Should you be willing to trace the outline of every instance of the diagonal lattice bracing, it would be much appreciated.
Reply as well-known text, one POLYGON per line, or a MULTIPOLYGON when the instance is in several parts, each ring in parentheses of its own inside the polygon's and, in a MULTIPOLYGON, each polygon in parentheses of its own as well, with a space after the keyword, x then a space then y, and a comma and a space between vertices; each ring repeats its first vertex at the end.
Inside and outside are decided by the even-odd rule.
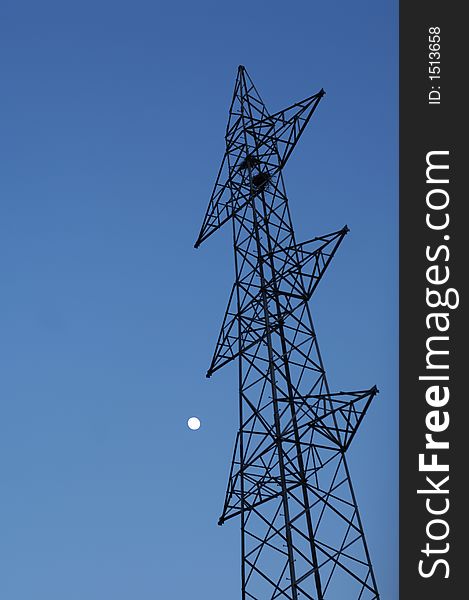
POLYGON ((261 163, 269 173, 270 178, 274 178, 285 165, 299 138, 324 94, 323 89, 317 94, 271 116, 268 112, 248 75, 243 71, 236 84, 226 136, 226 149, 200 233, 195 245, 197 247, 247 204, 253 194, 258 194, 261 188, 252 184, 250 172, 261 163), (249 119, 246 123, 246 112, 249 119))
POLYGON ((349 228, 297 244, 289 211, 282 170, 324 95, 324 90, 271 116, 243 66, 239 68, 225 138, 226 150, 196 245, 200 244, 227 222, 232 228, 236 276, 208 375, 237 360, 239 379, 239 425, 220 525, 235 517, 240 518, 242 562, 241 579, 242 598, 260 600, 308 598, 312 600, 376 600, 379 596, 345 455, 377 391, 376 387, 354 392, 330 392, 309 305, 309 301, 349 228))
MULTIPOLYGON (((306 470, 306 474, 311 477, 321 468, 341 453, 347 450, 377 390, 374 386, 370 390, 317 395, 304 398, 294 398, 296 422, 288 414, 289 398, 278 398, 281 414, 286 413, 286 424, 281 433, 285 467, 288 474, 286 481, 290 492, 301 485, 304 473, 299 471, 296 460, 295 428, 298 435, 305 464, 310 465, 306 470), (315 461, 313 454, 317 454, 315 461)), ((269 422, 269 414, 272 409, 272 401, 265 403, 242 424, 241 430, 250 442, 244 446, 244 456, 240 454, 240 432, 237 436, 224 507, 220 523, 240 514, 244 503, 252 509, 280 495, 279 462, 274 428, 269 422)))
MULTIPOLYGON (((277 294, 281 308, 280 318, 284 320, 309 300, 348 230, 346 226, 340 231, 290 247, 278 249, 272 256, 279 265, 272 280, 266 281, 265 288, 261 289, 254 280, 256 266, 254 265, 250 274, 234 284, 212 361, 207 374, 208 376, 238 356, 240 352, 246 351, 265 338, 267 332, 262 311, 261 295, 265 292, 268 298, 272 298, 277 294)), ((278 328, 277 318, 276 314, 270 314, 271 332, 278 328)))

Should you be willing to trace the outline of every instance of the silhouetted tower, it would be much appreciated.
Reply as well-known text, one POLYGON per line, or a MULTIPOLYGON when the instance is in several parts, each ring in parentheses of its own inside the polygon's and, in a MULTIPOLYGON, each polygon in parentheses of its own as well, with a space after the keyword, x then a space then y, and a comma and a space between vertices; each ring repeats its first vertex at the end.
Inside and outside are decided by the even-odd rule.
POLYGON ((324 95, 324 90, 271 116, 243 66, 239 67, 226 133, 226 150, 196 247, 227 222, 232 226, 236 278, 207 377, 228 363, 237 361, 239 377, 239 428, 220 525, 235 516, 241 519, 242 599, 372 600, 379 597, 345 454, 377 390, 376 386, 362 391, 330 393, 308 302, 347 232, 347 228, 297 244, 291 222, 282 171, 304 129, 324 95))

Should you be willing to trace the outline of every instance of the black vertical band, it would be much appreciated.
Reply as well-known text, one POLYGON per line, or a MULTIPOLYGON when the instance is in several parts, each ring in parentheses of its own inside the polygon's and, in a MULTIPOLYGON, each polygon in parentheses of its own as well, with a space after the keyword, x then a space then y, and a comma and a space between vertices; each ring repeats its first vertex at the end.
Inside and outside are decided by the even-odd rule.
POLYGON ((462 108, 469 75, 465 60, 468 37, 461 7, 455 3, 429 1, 423 2, 401 2, 400 12, 400 600, 437 600, 464 597, 465 582, 469 568, 465 566, 467 528, 465 515, 469 492, 464 490, 467 469, 469 432, 466 425, 469 398, 465 377, 469 371, 467 346, 469 329, 465 323, 467 265, 469 261, 468 194, 466 188, 467 118, 462 108))

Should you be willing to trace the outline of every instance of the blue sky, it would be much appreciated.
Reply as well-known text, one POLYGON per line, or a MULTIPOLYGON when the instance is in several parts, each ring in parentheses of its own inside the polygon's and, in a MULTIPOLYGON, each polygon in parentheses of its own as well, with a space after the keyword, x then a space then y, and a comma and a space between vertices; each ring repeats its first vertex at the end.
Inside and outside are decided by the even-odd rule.
POLYGON ((6 600, 73 600, 190 598, 239 599, 239 534, 236 522, 217 528, 237 423, 235 369, 227 367, 208 381, 205 377, 232 282, 233 270, 229 231, 220 232, 196 251, 193 247, 223 151, 223 135, 238 63, 244 64, 272 112, 324 88, 327 94, 284 171, 298 241, 339 229, 346 223, 351 229, 311 304, 332 389, 363 389, 376 383, 381 390, 350 450, 350 465, 383 600, 397 596, 397 2, 225 2, 36 2, 4 0, 0 9, 1 94, 0 99, 0 332, 0 596, 6 600), (185 424, 191 414, 201 417, 202 429, 192 433, 185 424))

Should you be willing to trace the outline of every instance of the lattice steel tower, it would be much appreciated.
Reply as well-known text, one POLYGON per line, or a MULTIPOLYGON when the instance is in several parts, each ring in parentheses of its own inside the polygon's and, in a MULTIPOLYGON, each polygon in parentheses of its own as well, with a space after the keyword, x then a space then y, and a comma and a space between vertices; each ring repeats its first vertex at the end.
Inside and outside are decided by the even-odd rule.
POLYGON ((227 222, 232 226, 236 277, 208 375, 236 359, 239 376, 239 428, 220 525, 235 516, 241 519, 242 599, 373 600, 379 596, 346 459, 346 452, 377 390, 376 386, 362 391, 330 393, 308 302, 349 228, 299 243, 295 240, 282 171, 297 142, 324 95, 323 91, 270 116, 244 66, 239 67, 226 133, 226 150, 196 247, 227 222))

